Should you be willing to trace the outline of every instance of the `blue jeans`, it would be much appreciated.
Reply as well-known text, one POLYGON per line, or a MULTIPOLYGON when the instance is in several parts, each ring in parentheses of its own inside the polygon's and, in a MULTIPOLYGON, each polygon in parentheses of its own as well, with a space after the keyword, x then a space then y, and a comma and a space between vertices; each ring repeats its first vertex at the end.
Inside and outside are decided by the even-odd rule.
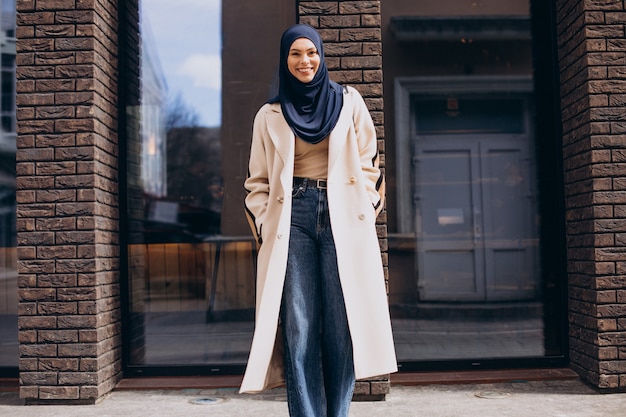
POLYGON ((289 412, 291 417, 347 417, 355 382, 352 347, 338 270, 335 247, 330 224, 326 191, 312 187, 294 187, 288 262, 281 308, 281 321, 284 343, 285 372, 289 412))

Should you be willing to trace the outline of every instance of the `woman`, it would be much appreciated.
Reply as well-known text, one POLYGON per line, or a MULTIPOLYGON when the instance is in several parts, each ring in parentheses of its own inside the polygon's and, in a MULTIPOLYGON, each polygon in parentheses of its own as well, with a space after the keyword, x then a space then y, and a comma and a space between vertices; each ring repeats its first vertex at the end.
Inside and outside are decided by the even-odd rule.
POLYGON ((252 392, 274 387, 286 382, 290 416, 347 416, 356 378, 365 378, 397 371, 379 244, 374 221, 383 206, 384 182, 379 166, 375 127, 363 100, 356 90, 330 81, 320 36, 311 26, 298 24, 286 30, 281 38, 279 72, 279 95, 262 106, 255 117, 245 199, 246 212, 253 233, 260 245, 258 256, 256 322, 255 332, 241 392, 252 392))

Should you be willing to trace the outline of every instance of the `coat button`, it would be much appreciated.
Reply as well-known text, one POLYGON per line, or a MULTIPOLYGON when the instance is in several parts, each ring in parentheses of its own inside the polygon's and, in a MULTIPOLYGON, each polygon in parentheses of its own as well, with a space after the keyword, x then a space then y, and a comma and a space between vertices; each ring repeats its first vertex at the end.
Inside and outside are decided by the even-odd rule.
POLYGON ((359 214, 358 218, 360 219, 358 220, 363 220, 365 219, 365 215, 363 214, 359 214))
POLYGON ((349 182, 353 184, 357 182, 357 178, 354 176, 350 176, 349 181, 349 182))
POLYGON ((284 202, 284 198, 283 196, 279 196, 278 195, 277 200, 279 203, 283 203, 284 202))
POLYGON ((283 235, 282 234, 278 234, 277 237, 278 239, 282 239, 283 235))

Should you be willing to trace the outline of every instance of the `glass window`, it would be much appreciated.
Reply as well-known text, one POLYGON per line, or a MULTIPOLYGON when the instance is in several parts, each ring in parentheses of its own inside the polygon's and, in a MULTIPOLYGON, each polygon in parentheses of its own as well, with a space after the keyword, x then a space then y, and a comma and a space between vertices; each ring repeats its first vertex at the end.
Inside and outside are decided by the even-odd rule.
POLYGON ((0 116, 1 120, 0 143, 0 368, 16 369, 18 364, 17 305, 16 216, 16 176, 15 165, 16 161, 15 96, 15 0, 3 0, 0 17, 0 43, 1 63, 0 67, 1 83, 1 97, 0 116))
POLYGON ((286 26, 294 23, 295 4, 285 1, 281 4, 268 0, 245 2, 231 0, 183 1, 150 0, 126 11, 127 60, 124 83, 128 86, 125 119, 127 127, 127 183, 129 303, 130 328, 128 362, 130 368, 189 365, 191 370, 206 364, 209 373, 245 365, 251 343, 254 316, 256 247, 243 212, 243 190, 254 115, 270 94, 276 68, 280 35, 286 26))
POLYGON ((481 98, 450 96, 446 97, 421 98, 414 101, 416 130, 420 135, 437 134, 469 134, 522 133, 525 127, 524 122, 525 115, 522 100, 493 97, 481 98))
POLYGON ((529 2, 516 0, 469 2, 442 1, 434 3, 385 0, 382 4, 383 24, 386 160, 388 187, 389 290, 394 334, 399 361, 404 369, 433 369, 429 363, 455 363, 446 367, 474 368, 497 361, 513 366, 517 361, 541 359, 564 354, 559 309, 552 306, 561 302, 552 289, 563 284, 553 282, 561 274, 554 256, 545 256, 551 248, 544 247, 546 224, 563 222, 541 207, 540 196, 547 194, 537 173, 560 175, 549 167, 538 167, 543 146, 538 138, 547 136, 535 126, 537 102, 534 77, 532 21, 529 2))
MULTIPOLYGON (((546 244, 547 224, 563 221, 541 201, 547 183, 538 175, 559 175, 540 165, 544 134, 536 127, 537 99, 529 1, 501 0, 461 3, 449 0, 434 3, 385 0, 382 4, 384 86, 390 303, 397 354, 403 369, 424 369, 430 363, 459 363, 440 367, 473 367, 503 359, 511 366, 521 360, 557 357, 563 354, 562 323, 558 261, 559 249, 546 244)), ((280 33, 296 19, 296 1, 202 1, 130 0, 125 3, 123 74, 125 142, 125 222, 128 276, 127 371, 145 374, 151 369, 176 366, 176 373, 242 371, 249 351, 254 320, 254 274, 256 251, 243 211, 244 187, 253 116, 273 91, 280 33)))

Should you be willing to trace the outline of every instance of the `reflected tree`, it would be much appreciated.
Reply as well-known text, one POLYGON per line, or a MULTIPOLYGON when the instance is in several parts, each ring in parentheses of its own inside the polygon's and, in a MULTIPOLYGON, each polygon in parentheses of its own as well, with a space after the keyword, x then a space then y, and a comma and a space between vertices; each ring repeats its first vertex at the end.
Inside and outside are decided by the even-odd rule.
POLYGON ((221 154, 220 127, 206 127, 200 126, 198 115, 193 109, 189 108, 180 96, 176 96, 168 107, 166 118, 167 146, 167 181, 168 199, 178 202, 178 221, 184 224, 189 231, 195 234, 220 234, 220 217, 223 195, 223 181, 221 173, 221 154))

